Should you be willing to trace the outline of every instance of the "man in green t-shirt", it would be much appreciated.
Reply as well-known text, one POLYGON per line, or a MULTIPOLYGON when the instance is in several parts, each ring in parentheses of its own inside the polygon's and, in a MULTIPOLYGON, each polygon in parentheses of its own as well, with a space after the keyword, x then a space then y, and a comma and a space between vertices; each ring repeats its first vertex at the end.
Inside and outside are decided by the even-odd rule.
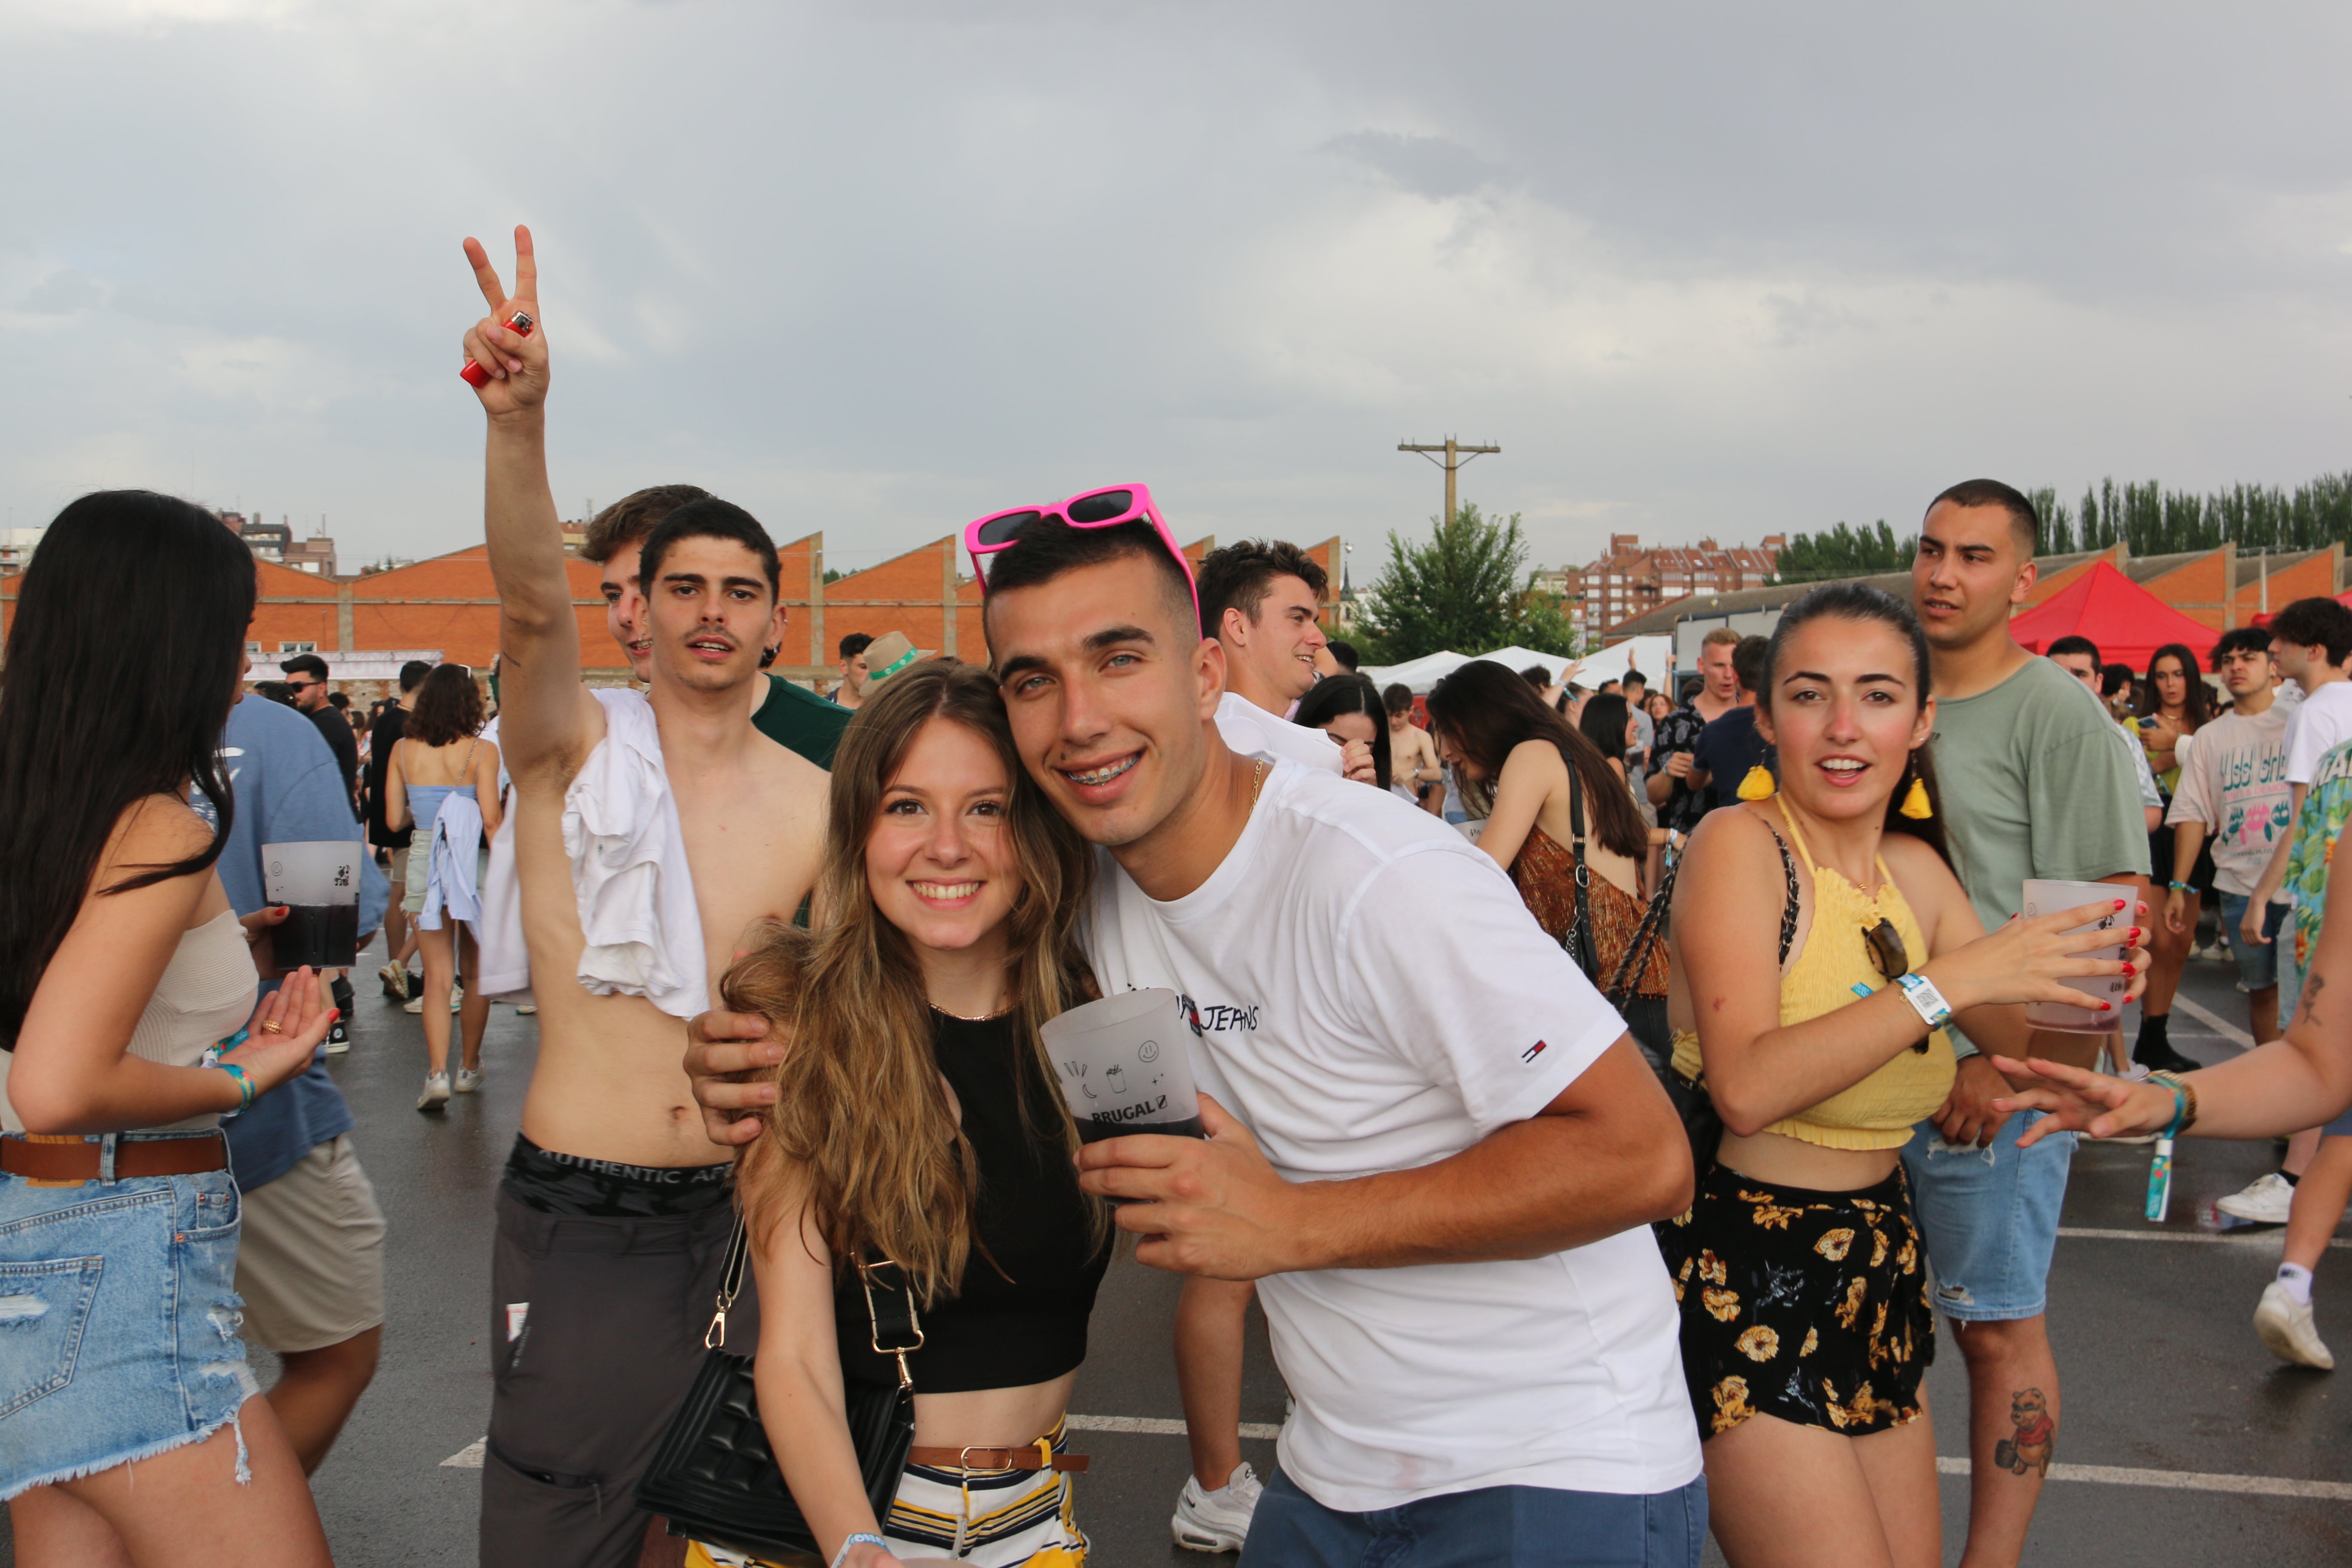
MULTIPOLYGON (((589 523, 579 554, 602 568, 601 586, 607 608, 607 630, 623 650, 635 680, 646 680, 651 649, 636 563, 645 540, 663 519, 688 501, 708 499, 708 492, 692 485, 673 484, 642 489, 606 509, 589 523)), ((827 770, 851 713, 772 673, 763 686, 754 682, 756 703, 749 717, 761 734, 827 770)))
MULTIPOLYGON (((2009 615, 2035 584, 2037 521, 2029 500, 2009 485, 1979 479, 1938 495, 1923 520, 1913 572, 1914 601, 1929 645, 1937 711, 1932 754, 1953 864, 1984 926, 1993 930, 2019 912, 2029 878, 2112 881, 2144 888, 2148 869, 2147 826, 2130 760, 2101 703, 2055 664, 2029 653, 2009 635, 2009 615)), ((2011 1409, 2038 1408, 2054 1424, 2060 1413, 2057 1374, 2044 1317, 2047 1279, 2075 1135, 2058 1134, 2021 1151, 2016 1139, 2032 1116, 2001 1116, 1988 1102, 2010 1089, 1994 1068, 1962 1041, 1964 1055, 1947 1108, 1917 1129, 1904 1155, 1928 1252, 1936 1298, 1968 1363, 1970 1394, 1971 1502, 1967 1561, 2018 1561, 2046 1472, 2048 1447, 2038 1462, 2001 1465, 1995 1451, 2004 1438, 2023 1453, 2005 1424, 2011 1409)), ((2055 1058, 2095 1066, 2097 1036, 2041 1035, 2036 1047, 2055 1058)))

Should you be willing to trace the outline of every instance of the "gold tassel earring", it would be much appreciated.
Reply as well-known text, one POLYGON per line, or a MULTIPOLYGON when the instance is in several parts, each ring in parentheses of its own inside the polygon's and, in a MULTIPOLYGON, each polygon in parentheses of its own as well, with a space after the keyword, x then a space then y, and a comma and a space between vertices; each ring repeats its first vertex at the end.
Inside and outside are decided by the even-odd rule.
POLYGON ((1907 793, 1899 808, 1900 815, 1913 820, 1926 820, 1933 816, 1933 808, 1922 777, 1915 777, 1907 793))
POLYGON ((1770 771, 1759 763, 1749 771, 1736 792, 1738 799, 1747 802, 1759 802, 1772 798, 1776 793, 1776 783, 1770 771))

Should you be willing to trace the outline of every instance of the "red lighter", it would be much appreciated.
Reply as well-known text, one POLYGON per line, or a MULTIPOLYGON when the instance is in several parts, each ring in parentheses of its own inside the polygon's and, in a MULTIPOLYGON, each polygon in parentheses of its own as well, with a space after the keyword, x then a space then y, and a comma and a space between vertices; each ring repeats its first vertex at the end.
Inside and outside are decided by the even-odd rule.
MULTIPOLYGON (((477 388, 486 385, 490 377, 489 372, 469 357, 461 367, 460 377, 477 388)), ((506 323, 508 328, 525 337, 530 335, 535 323, 533 318, 526 311, 518 310, 506 323)))

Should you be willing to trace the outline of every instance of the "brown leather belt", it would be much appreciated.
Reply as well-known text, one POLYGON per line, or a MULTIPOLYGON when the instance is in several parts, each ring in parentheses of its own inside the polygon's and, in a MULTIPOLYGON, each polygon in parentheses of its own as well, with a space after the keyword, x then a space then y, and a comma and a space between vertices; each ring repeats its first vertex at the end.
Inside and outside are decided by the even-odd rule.
MULTIPOLYGON (((102 1144, 77 1135, 12 1134, 0 1139, 0 1171, 42 1182, 65 1183, 84 1182, 100 1178, 102 1144)), ((116 1140, 113 1174, 119 1179, 200 1173, 227 1168, 225 1139, 216 1131, 199 1136, 116 1140)))
POLYGON ((973 1470, 996 1470, 1086 1472, 1090 1462, 1088 1456, 1062 1453, 1045 1457, 1036 1444, 1020 1447, 976 1447, 964 1448, 916 1447, 909 1450, 909 1463, 937 1468, 973 1470))

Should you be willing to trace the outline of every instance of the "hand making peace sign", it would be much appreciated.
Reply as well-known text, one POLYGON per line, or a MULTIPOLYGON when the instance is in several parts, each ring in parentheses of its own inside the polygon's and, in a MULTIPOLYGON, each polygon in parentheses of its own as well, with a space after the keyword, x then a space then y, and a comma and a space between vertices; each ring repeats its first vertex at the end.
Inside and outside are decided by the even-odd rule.
POLYGON ((514 295, 508 296, 481 243, 468 236, 463 247, 491 313, 467 331, 463 345, 467 357, 490 374, 476 390, 487 413, 495 417, 536 410, 543 402, 549 384, 549 364, 544 327, 537 324, 527 337, 505 325, 520 310, 540 322, 535 258, 529 227, 519 225, 514 233, 516 258, 514 295))

